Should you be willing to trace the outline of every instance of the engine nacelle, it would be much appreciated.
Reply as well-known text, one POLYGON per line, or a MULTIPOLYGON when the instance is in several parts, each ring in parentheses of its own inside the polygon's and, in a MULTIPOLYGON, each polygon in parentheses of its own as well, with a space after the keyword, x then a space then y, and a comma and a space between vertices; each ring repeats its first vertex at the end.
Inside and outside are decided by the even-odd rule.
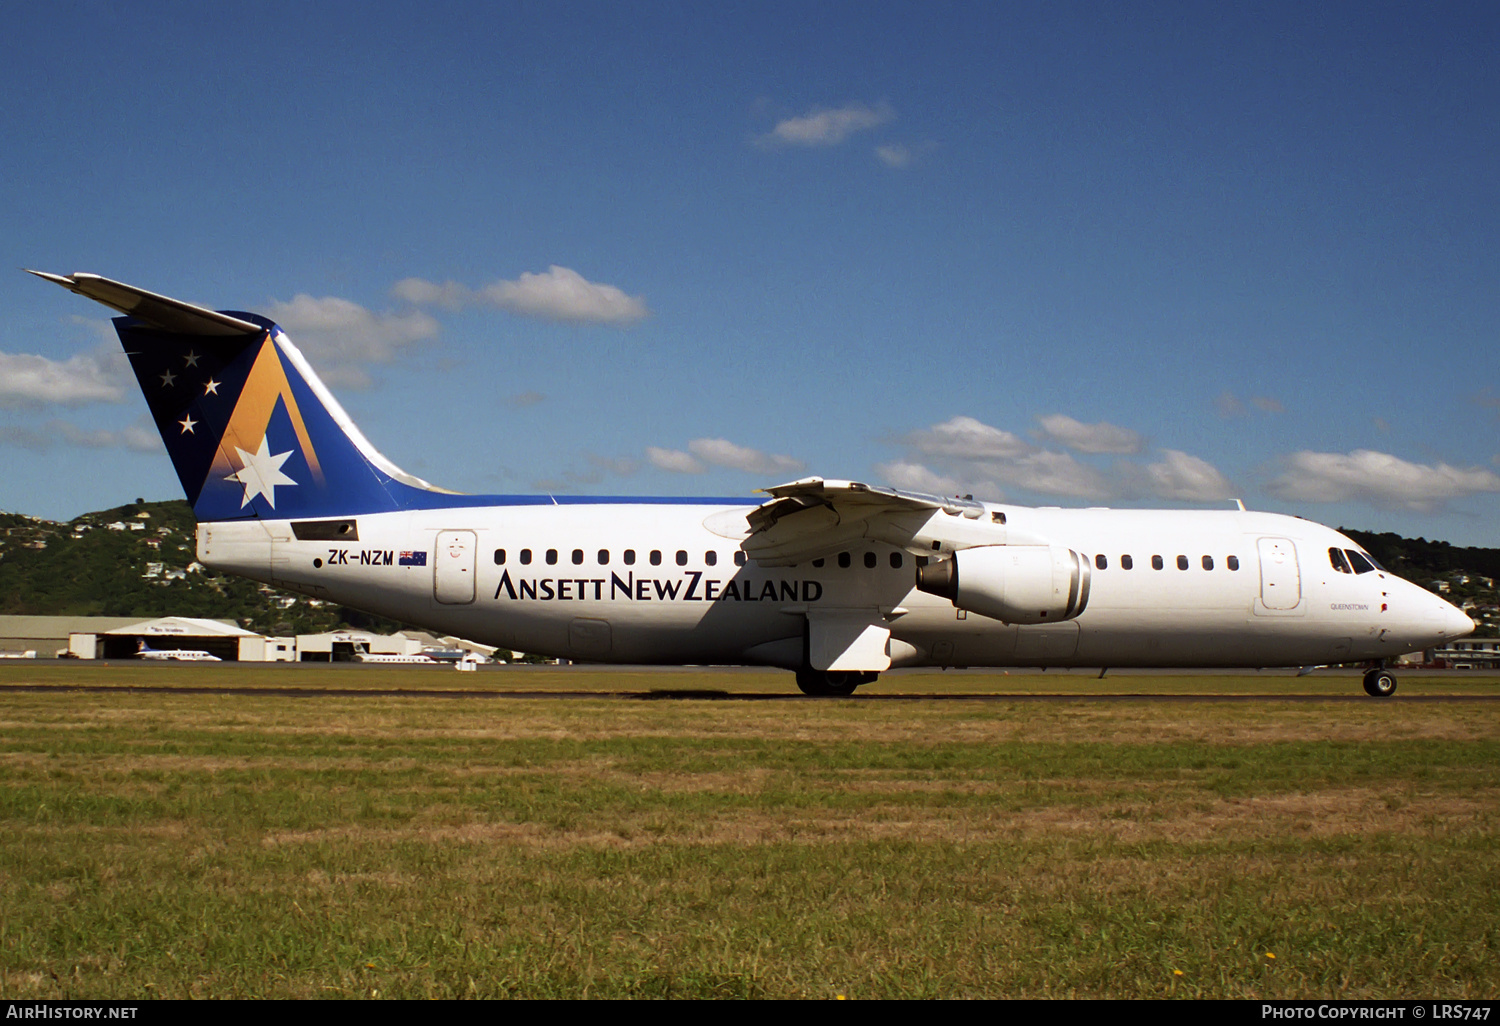
POLYGON ((1088 602, 1092 568, 1085 557, 1059 545, 994 545, 957 550, 953 557, 917 569, 917 589, 950 599, 955 607, 1014 624, 1037 624, 1069 620, 1082 614, 1088 602))

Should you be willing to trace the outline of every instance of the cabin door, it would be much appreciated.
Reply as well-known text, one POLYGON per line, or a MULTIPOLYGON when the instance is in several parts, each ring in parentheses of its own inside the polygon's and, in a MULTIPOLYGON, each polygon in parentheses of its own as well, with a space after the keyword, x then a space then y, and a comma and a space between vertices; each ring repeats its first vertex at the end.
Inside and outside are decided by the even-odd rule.
POLYGON ((1290 540, 1282 538, 1259 538, 1258 544, 1261 573, 1261 602, 1267 610, 1291 610, 1300 603, 1300 577, 1295 546, 1290 540))
POLYGON ((445 530, 437 534, 434 570, 435 601, 445 604, 466 604, 475 601, 476 589, 475 581, 477 540, 475 531, 463 530, 445 530))

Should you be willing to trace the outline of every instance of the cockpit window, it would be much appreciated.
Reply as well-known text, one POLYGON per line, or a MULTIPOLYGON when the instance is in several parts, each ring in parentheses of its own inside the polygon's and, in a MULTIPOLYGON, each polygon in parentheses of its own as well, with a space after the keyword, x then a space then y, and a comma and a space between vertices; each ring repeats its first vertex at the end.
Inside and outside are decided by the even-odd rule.
POLYGON ((1375 569, 1373 562, 1357 550, 1347 550, 1349 561, 1356 574, 1361 574, 1374 571, 1375 569))
POLYGON ((1368 561, 1377 571, 1388 572, 1384 566, 1372 555, 1360 549, 1360 555, 1368 561))
POLYGON ((1348 574, 1352 572, 1345 558, 1343 551, 1337 548, 1332 547, 1328 549, 1329 559, 1333 569, 1341 573, 1348 574))

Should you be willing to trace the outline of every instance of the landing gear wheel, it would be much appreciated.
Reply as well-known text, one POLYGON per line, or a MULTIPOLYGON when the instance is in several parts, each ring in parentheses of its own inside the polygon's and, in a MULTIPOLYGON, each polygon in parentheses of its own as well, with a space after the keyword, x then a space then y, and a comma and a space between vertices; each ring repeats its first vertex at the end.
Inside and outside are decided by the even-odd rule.
POLYGON ((860 685, 870 683, 877 679, 879 673, 872 671, 817 671, 806 667, 797 671, 796 680, 798 687, 804 694, 828 696, 850 696, 860 685))
POLYGON ((1385 669, 1372 669, 1365 674, 1363 680, 1364 690, 1372 697, 1388 697, 1396 691, 1397 681, 1394 675, 1385 669))

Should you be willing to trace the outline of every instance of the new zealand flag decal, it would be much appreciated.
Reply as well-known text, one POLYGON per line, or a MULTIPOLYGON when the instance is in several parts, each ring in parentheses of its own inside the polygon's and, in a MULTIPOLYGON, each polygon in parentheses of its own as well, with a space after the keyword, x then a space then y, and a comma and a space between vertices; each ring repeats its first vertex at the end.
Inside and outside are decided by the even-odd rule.
POLYGON ((427 564, 427 551, 412 551, 402 550, 399 554, 398 563, 402 566, 414 566, 425 567, 427 564))

